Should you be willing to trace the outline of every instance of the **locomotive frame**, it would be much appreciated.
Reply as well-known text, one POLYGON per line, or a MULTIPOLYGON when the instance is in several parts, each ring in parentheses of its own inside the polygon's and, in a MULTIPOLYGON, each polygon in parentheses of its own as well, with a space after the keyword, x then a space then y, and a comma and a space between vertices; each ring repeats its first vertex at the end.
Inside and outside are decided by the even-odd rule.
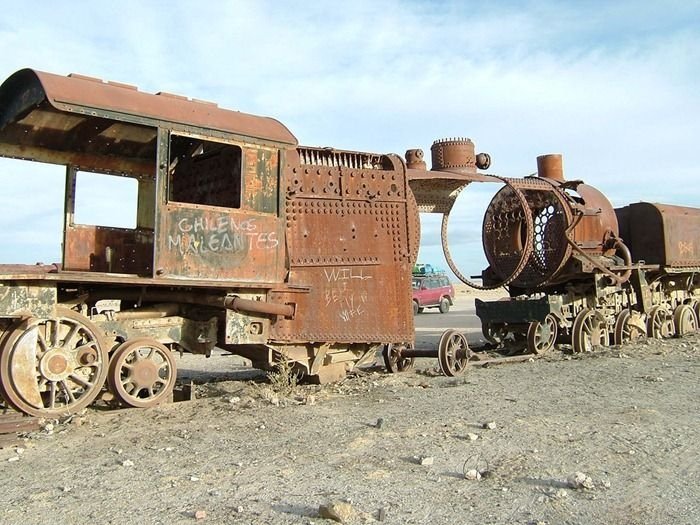
POLYGON ((277 120, 223 109, 214 104, 167 93, 147 94, 133 86, 74 74, 63 76, 26 69, 11 75, 0 87, 0 156, 65 166, 64 220, 61 264, 46 265, 0 264, 0 394, 12 408, 37 416, 56 416, 82 409, 99 396, 113 395, 125 406, 152 407, 170 398, 177 371, 174 350, 209 355, 215 346, 250 359, 255 367, 271 369, 286 360, 293 372, 319 382, 335 381, 382 350, 388 359, 413 345, 414 331, 411 297, 411 270, 418 254, 420 230, 419 212, 448 212, 460 188, 484 177, 475 171, 489 166, 488 154, 474 155, 474 145, 466 139, 435 141, 433 167, 429 172, 419 150, 408 150, 406 161, 397 155, 300 146, 292 133, 277 120), (75 218, 81 179, 102 176, 128 178, 137 184, 135 224, 126 227, 79 223, 75 218))

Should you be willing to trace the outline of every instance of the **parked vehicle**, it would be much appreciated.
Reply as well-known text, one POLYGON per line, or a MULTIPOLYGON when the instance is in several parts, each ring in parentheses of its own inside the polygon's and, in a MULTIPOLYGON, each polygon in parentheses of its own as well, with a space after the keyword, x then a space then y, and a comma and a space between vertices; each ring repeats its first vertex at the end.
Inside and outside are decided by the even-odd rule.
POLYGON ((414 314, 422 313, 425 308, 429 308, 438 307, 441 313, 447 313, 453 304, 454 294, 454 289, 447 276, 443 274, 434 273, 426 275, 413 275, 413 310, 414 314))

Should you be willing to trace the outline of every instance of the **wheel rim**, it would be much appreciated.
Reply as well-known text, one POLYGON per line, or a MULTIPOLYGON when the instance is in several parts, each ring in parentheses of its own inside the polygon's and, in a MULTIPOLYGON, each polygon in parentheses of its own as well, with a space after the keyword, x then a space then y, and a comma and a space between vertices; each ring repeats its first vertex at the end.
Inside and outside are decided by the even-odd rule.
POLYGON ((171 351, 159 342, 146 338, 141 338, 128 341, 119 346, 113 355, 110 363, 108 380, 110 388, 122 402, 130 406, 143 408, 156 405, 168 400, 174 386, 177 372, 174 358, 171 351))
POLYGON ((414 357, 404 357, 401 355, 403 350, 411 348, 409 344, 404 344, 396 345, 392 344, 388 344, 384 347, 383 354, 386 369, 392 373, 397 373, 409 370, 414 366, 414 357))
POLYGON ((108 354, 99 329, 83 316, 67 308, 56 307, 56 317, 49 319, 28 318, 14 329, 0 351, 0 378, 7 401, 18 410, 39 417, 53 417, 73 413, 87 406, 96 398, 103 386, 107 372, 108 354))
POLYGON ((645 337, 646 337, 646 329, 641 322, 638 313, 633 316, 629 310, 624 310, 618 314, 615 324, 614 333, 614 344, 621 345, 636 341, 645 337))
POLYGON ((543 322, 534 321, 529 324, 527 333, 528 349, 531 353, 540 354, 548 351, 553 347, 557 337, 558 329, 557 320, 552 314, 548 314, 545 318, 543 322))
POLYGON ((687 334, 697 331, 698 324, 698 320, 692 307, 686 304, 678 306, 674 312, 674 321, 676 336, 681 337, 687 334))
POLYGON ((648 336, 656 339, 665 338, 669 338, 674 335, 675 329, 673 320, 666 309, 661 306, 655 306, 650 310, 647 325, 647 330, 648 336))
POLYGON ((609 336, 605 320, 601 314, 591 309, 584 309, 579 313, 574 322, 572 330, 572 341, 573 351, 577 353, 584 352, 591 352, 596 346, 607 346, 609 342, 609 336))
POLYGON ((448 376, 453 376, 460 375, 466 370, 471 353, 466 338, 462 333, 455 330, 450 330, 442 334, 438 350, 438 355, 440 367, 443 373, 448 376))

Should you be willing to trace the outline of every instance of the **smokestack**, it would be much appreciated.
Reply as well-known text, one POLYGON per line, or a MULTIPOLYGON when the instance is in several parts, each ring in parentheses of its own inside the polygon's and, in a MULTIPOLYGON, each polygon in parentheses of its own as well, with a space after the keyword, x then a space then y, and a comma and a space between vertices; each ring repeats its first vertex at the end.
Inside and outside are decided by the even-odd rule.
POLYGON ((563 174, 563 162, 561 154, 549 154, 545 155, 537 156, 537 169, 538 177, 553 180, 560 182, 565 182, 563 174))

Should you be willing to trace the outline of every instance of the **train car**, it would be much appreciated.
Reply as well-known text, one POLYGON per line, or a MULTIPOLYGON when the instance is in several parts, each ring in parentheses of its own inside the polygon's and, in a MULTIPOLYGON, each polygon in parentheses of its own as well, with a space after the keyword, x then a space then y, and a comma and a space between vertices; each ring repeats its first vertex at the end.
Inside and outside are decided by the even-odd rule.
POLYGON ((697 330, 700 299, 699 279, 700 255, 696 247, 700 231, 700 209, 638 202, 616 210, 600 191, 579 181, 565 181, 560 155, 546 155, 538 158, 538 176, 511 180, 495 195, 486 212, 483 224, 483 244, 489 267, 481 274, 486 287, 506 286, 508 297, 498 301, 476 301, 476 311, 481 320, 484 337, 493 344, 539 353, 547 351, 559 340, 570 343, 575 352, 589 351, 598 345, 621 344, 644 337, 669 337, 697 330))
MULTIPOLYGON (((26 69, 11 75, 0 87, 0 156, 65 166, 64 220, 61 261, 51 265, 0 264, 0 392, 10 407, 37 416, 53 416, 76 412, 108 390, 123 404, 144 408, 164 401, 171 395, 177 372, 174 350, 209 355, 215 346, 250 359, 253 365, 267 370, 284 360, 298 373, 320 382, 336 380, 383 348, 387 360, 414 342, 410 273, 417 257, 420 229, 418 210, 434 213, 451 207, 460 188, 478 178, 476 166, 487 167, 487 155, 475 156, 471 140, 436 141, 434 171, 427 170, 420 150, 409 150, 406 160, 397 155, 300 146, 291 131, 274 119, 223 109, 214 104, 167 93, 147 94, 130 85, 78 75, 62 76, 26 69), (129 227, 80 222, 82 181, 108 178, 133 180, 135 217, 129 227)), ((32 205, 31 194, 16 206, 32 205)))

